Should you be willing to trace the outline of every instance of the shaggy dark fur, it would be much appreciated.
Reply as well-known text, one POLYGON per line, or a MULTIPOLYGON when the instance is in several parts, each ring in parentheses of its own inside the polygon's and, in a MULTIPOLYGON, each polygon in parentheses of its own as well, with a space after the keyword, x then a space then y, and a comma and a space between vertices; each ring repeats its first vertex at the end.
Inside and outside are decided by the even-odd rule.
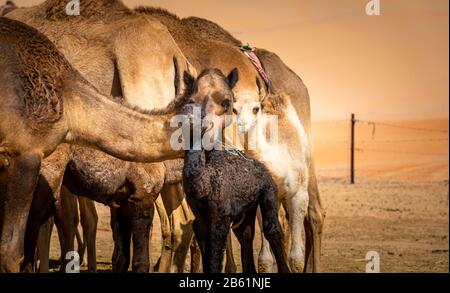
MULTIPOLYGON (((270 243, 278 264, 279 272, 288 273, 289 269, 283 256, 283 247, 281 227, 278 218, 278 195, 277 186, 266 167, 261 163, 242 154, 225 151, 202 151, 187 150, 185 154, 183 174, 183 185, 187 200, 196 217, 194 224, 195 235, 201 249, 203 258, 203 271, 207 273, 220 273, 230 227, 234 224, 233 230, 241 245, 241 255, 243 271, 247 273, 256 273, 253 257, 253 242, 257 207, 260 206, 263 218, 263 226, 264 234, 270 243)), ((185 106, 183 114, 192 114, 192 106, 185 106)))

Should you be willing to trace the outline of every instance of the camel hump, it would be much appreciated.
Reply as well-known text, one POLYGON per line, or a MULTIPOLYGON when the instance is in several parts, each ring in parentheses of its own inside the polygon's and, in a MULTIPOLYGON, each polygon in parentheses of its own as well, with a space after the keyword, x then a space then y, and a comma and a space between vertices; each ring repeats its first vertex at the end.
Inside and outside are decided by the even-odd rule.
POLYGON ((233 35, 216 23, 209 20, 197 17, 190 17, 182 19, 182 24, 187 26, 194 30, 203 38, 211 39, 213 40, 222 42, 237 46, 241 46, 242 42, 234 37, 233 35))
POLYGON ((183 83, 178 82, 181 78, 184 71, 192 72, 193 71, 187 59, 176 43, 166 27, 159 22, 145 15, 135 15, 126 20, 126 25, 116 32, 116 36, 114 40, 114 53, 122 87, 124 97, 131 103, 144 109, 152 109, 166 107, 173 99, 176 95, 176 92, 182 93, 185 89, 183 83), (158 78, 148 78, 148 76, 154 76, 155 72, 159 72, 158 78), (136 61, 136 56, 139 56, 139 62, 136 61), (137 34, 140 38, 136 38, 137 34))
POLYGON ((0 17, 0 55, 5 58, 5 62, 2 62, 1 71, 11 73, 14 90, 19 97, 19 106, 23 116, 26 117, 30 127, 34 129, 47 124, 51 124, 59 120, 63 116, 62 97, 62 93, 64 86, 64 79, 72 77, 67 74, 71 73, 71 67, 64 57, 46 37, 36 30, 20 22, 0 17))

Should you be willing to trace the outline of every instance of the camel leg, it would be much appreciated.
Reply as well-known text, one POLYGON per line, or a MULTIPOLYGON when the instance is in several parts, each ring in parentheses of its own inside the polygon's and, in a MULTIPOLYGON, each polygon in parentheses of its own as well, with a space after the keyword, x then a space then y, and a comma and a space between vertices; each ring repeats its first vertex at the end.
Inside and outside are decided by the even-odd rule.
POLYGON ((171 249, 170 272, 183 272, 186 258, 192 236, 192 222, 186 220, 185 209, 183 206, 187 207, 186 201, 184 204, 185 197, 180 184, 173 184, 169 185, 165 185, 161 191, 161 195, 170 224, 171 240, 171 249))
POLYGON ((291 235, 291 246, 289 254, 289 262, 292 272, 300 273, 303 272, 305 259, 304 252, 304 245, 302 235, 302 231, 303 225, 307 211, 308 207, 309 199, 308 193, 306 188, 301 188, 296 194, 292 196, 288 196, 287 201, 288 210, 289 218, 289 223, 291 235))
POLYGON ((27 153, 11 158, 9 162, 10 164, 7 169, 7 181, 6 192, 4 196, 2 231, 0 243, 0 272, 19 272, 21 262, 23 257, 25 232, 29 212, 33 198, 33 194, 38 178, 42 157, 40 153, 27 153))
POLYGON ((41 226, 39 233, 37 247, 37 253, 39 261, 39 273, 49 273, 49 260, 50 244, 52 232, 54 224, 54 220, 52 216, 45 224, 41 226))
POLYGON ((185 216, 182 210, 181 206, 177 207, 171 214, 169 218, 171 223, 172 239, 172 257, 171 272, 176 273, 183 273, 184 269, 184 264, 180 262, 180 255, 179 253, 180 249, 180 245, 182 244, 184 224, 183 223, 185 219, 184 216, 185 216))
POLYGON ((117 208, 111 208, 111 228, 113 232, 114 245, 114 249, 112 259, 113 272, 118 273, 127 273, 130 262, 130 254, 131 232, 131 215, 129 207, 126 203, 117 208))
MULTIPOLYGON (((290 271, 285 259, 285 252, 283 242, 283 235, 281 226, 278 217, 278 197, 276 191, 272 189, 269 189, 264 191, 263 197, 260 200, 260 207, 263 225, 263 230, 265 238, 269 241, 270 245, 275 257, 277 264, 278 269, 278 273, 289 273, 290 271)), ((300 223, 303 224, 303 217, 300 223)), ((301 233, 300 236, 301 239, 301 233)))
POLYGON ((238 227, 233 230, 235 234, 238 239, 241 246, 241 258, 243 273, 256 273, 256 270, 253 255, 253 243, 255 231, 255 221, 257 209, 257 205, 251 210, 247 211, 244 221, 238 227))
POLYGON ((74 227, 75 234, 75 238, 77 245, 77 250, 79 257, 80 263, 80 267, 84 262, 84 257, 86 249, 86 243, 84 242, 82 237, 78 229, 78 227, 74 227))
MULTIPOLYGON (((27 223, 25 235, 24 252, 24 260, 21 265, 21 272, 34 272, 35 263, 36 247, 38 242, 38 238, 40 234, 40 228, 53 214, 55 209, 54 202, 55 200, 53 196, 52 190, 43 176, 39 176, 38 182, 34 194, 27 223)), ((43 266, 48 268, 48 263, 43 266)))
POLYGON ((279 216, 278 216, 282 229, 284 237, 284 242, 285 258, 287 261, 288 257, 288 252, 290 251, 291 235, 290 229, 289 226, 289 216, 287 212, 288 210, 287 200, 283 199, 280 206, 279 207, 279 216))
POLYGON ((83 240, 84 244, 87 248, 88 272, 97 272, 96 259, 96 237, 97 231, 98 217, 94 201, 83 197, 78 196, 78 200, 80 209, 80 218, 81 224, 83 231, 83 240))
POLYGON ((193 237, 190 248, 191 258, 191 273, 201 273, 202 271, 201 257, 201 253, 200 248, 195 237, 193 237))
POLYGON ((153 198, 150 196, 142 196, 142 201, 136 202, 129 202, 131 213, 131 222, 133 242, 133 250, 132 271, 135 273, 148 273, 150 270, 150 262, 149 247, 150 231, 152 227, 154 212, 153 198))
POLYGON ((321 242, 322 235, 325 216, 325 212, 322 206, 317 180, 315 174, 314 164, 313 163, 310 169, 310 173, 308 187, 309 199, 308 212, 305 223, 306 241, 306 255, 305 272, 311 272, 315 273, 320 271, 320 264, 321 242))
POLYGON ((209 234, 209 224, 206 219, 206 215, 198 208, 197 203, 194 199, 186 198, 195 215, 195 218, 193 222, 193 227, 195 234, 195 238, 198 246, 201 253, 202 259, 203 272, 206 272, 206 265, 209 261, 209 256, 207 252, 209 246, 208 244, 210 235, 209 234))
POLYGON ((77 196, 71 193, 65 186, 61 188, 59 205, 57 205, 57 209, 58 219, 57 223, 58 233, 60 241, 61 253, 61 261, 60 272, 65 272, 67 263, 69 260, 65 259, 68 252, 74 251, 74 243, 76 235, 75 229, 76 231, 79 221, 79 217, 77 200, 77 196))
POLYGON ((263 229, 263 222, 261 213, 260 208, 258 208, 257 217, 260 229, 261 237, 261 247, 260 252, 258 258, 258 272, 261 273, 272 273, 274 268, 273 264, 274 262, 269 242, 267 240, 264 236, 263 229))
POLYGON ((173 246, 175 249, 173 257, 173 261, 175 268, 175 272, 183 273, 185 267, 186 259, 194 233, 193 228, 193 224, 194 216, 192 212, 188 206, 187 202, 184 197, 184 193, 181 184, 177 184, 176 186, 177 197, 181 200, 181 204, 174 214, 174 238, 175 242, 173 246))
POLYGON ((237 269, 233 254, 233 250, 231 234, 230 232, 227 240, 226 257, 225 273, 236 273, 237 269))
POLYGON ((155 272, 166 273, 170 272, 171 260, 172 255, 172 251, 171 232, 170 221, 165 208, 163 200, 160 194, 155 201, 155 206, 158 213, 160 219, 161 229, 162 244, 161 255, 159 259, 154 268, 155 272))
POLYGON ((206 251, 209 262, 206 262, 206 267, 204 264, 204 272, 209 273, 221 273, 222 271, 223 261, 226 248, 227 238, 230 231, 231 219, 224 216, 220 216, 219 211, 214 207, 210 206, 208 210, 209 218, 209 233, 210 241, 209 246, 206 251))

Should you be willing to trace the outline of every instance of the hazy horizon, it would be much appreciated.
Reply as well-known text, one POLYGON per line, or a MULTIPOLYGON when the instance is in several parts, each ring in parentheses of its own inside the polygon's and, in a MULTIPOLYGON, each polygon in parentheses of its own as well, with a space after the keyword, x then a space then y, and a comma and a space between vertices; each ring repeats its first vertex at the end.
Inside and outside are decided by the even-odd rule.
MULTIPOLYGON (((248 42, 254 46, 268 49, 277 53, 304 81, 310 90, 313 121, 340 119, 347 119, 352 111, 364 119, 390 120, 407 120, 449 117, 449 109, 448 9, 450 3, 446 0, 381 0, 381 16, 367 16, 364 9, 369 0, 286 0, 282 2, 266 0, 230 1, 193 0, 189 1, 173 0, 123 0, 128 6, 145 5, 163 7, 183 17, 196 16, 207 18, 220 24, 244 42, 248 42)), ((42 0, 15 0, 21 7, 43 2, 42 0)))

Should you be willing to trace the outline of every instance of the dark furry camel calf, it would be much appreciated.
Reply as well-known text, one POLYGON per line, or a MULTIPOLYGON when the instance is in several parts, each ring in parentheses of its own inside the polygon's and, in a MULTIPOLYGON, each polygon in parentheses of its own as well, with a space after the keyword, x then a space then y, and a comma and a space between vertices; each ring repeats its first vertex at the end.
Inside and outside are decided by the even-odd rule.
POLYGON ((244 273, 256 273, 255 265, 253 257, 253 241, 255 230, 255 219, 258 205, 262 211, 264 235, 269 242, 275 256, 280 274, 290 272, 283 255, 282 231, 278 218, 278 193, 277 186, 266 167, 258 161, 226 151, 214 150, 210 151, 200 150, 192 150, 196 142, 193 136, 193 108, 198 105, 186 105, 182 113, 190 117, 191 134, 189 139, 190 149, 185 151, 183 177, 183 184, 187 200, 195 215, 194 228, 196 238, 202 251, 203 263, 203 272, 208 273, 220 273, 227 243, 227 238, 230 232, 231 226, 241 245, 241 259, 244 273))

